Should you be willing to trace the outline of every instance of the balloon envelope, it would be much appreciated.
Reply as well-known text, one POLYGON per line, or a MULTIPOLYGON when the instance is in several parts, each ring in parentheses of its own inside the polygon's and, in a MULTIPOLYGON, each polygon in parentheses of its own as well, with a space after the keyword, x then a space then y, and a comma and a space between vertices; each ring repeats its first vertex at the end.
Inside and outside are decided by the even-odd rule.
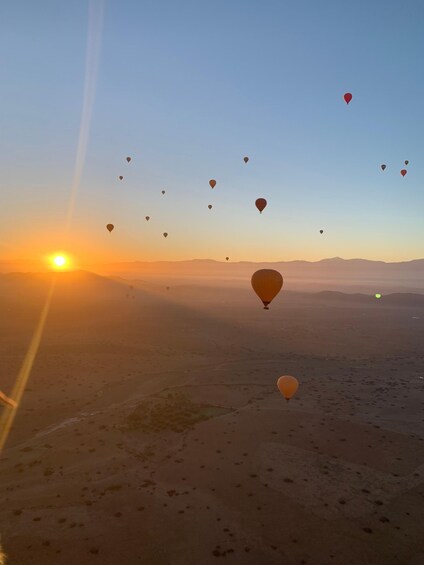
POLYGON ((405 165, 408 165, 409 163, 408 159, 407 161, 406 159, 404 162, 405 165))
POLYGON ((386 165, 384 164, 383 165, 382 163, 381 168, 383 171, 386 169, 386 165))
POLYGON ((211 209, 212 209, 212 205, 208 205, 208 208, 211 209))
POLYGON ((148 221, 150 220, 150 216, 146 216, 145 218, 147 222, 148 221))
POLYGON ((271 269, 262 269, 257 271, 252 275, 251 282, 252 288, 264 304, 264 309, 269 309, 268 306, 275 297, 280 291, 283 285, 283 277, 278 271, 271 269))
POLYGON ((229 257, 226 257, 226 261, 230 260, 229 259, 229 257))
POLYGON ((288 375, 284 375, 279 378, 277 382, 277 386, 281 393, 287 401, 293 397, 297 390, 299 385, 298 381, 295 377, 288 375))
POLYGON ((249 158, 248 157, 244 157, 244 159, 243 159, 246 164, 249 160, 249 158))
POLYGON ((131 161, 131 157, 126 157, 127 162, 129 163, 131 161))
POLYGON ((118 179, 122 181, 124 177, 122 176, 117 177, 120 178, 118 179))
POLYGON ((212 179, 209 182, 209 183, 212 189, 213 188, 216 186, 216 180, 212 179))
POLYGON ((255 204, 260 213, 264 210, 267 205, 267 203, 266 199, 262 198, 260 198, 256 200, 255 204))
POLYGON ((164 232, 163 235, 165 238, 169 235, 168 234, 167 232, 164 232))
POLYGON ((323 230, 321 228, 320 233, 321 234, 323 234, 323 230))
POLYGON ((346 104, 350 104, 349 103, 352 99, 352 94, 348 92, 344 94, 344 99, 346 103, 346 104))
POLYGON ((165 190, 163 190, 161 191, 163 195, 165 194, 165 190))
POLYGON ((403 177, 407 174, 407 170, 406 169, 402 169, 400 172, 403 177))
POLYGON ((109 232, 110 232, 114 229, 114 225, 112 224, 107 224, 106 227, 109 232))

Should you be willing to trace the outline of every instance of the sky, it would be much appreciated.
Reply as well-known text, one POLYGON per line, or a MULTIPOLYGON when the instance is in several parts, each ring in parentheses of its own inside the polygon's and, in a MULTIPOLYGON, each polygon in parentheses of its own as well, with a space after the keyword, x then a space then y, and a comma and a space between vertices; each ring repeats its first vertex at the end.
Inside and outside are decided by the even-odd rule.
POLYGON ((270 261, 335 257, 399 261, 424 257, 424 119, 423 104, 424 4, 421 0, 392 1, 296 0, 180 0, 75 0, 71 2, 19 0, 0 4, 0 260, 20 259, 39 260, 59 250, 71 254, 76 265, 105 261, 215 259, 270 261), (256 198, 265 197, 269 204, 261 215, 255 207, 256 198), (405 159, 410 160, 406 177, 399 175, 405 159), (345 91, 354 94, 349 106, 342 100, 345 91), (213 177, 218 183, 213 191, 207 182, 213 177), (111 234, 105 229, 108 222, 116 227, 111 234))

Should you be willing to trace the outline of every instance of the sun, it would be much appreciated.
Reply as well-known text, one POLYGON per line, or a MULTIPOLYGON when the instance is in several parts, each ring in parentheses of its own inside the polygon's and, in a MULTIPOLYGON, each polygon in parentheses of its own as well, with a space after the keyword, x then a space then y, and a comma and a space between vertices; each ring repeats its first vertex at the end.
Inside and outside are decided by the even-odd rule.
POLYGON ((53 269, 58 270, 64 270, 68 268, 69 268, 69 259, 66 255, 62 254, 54 254, 50 259, 51 265, 53 269))

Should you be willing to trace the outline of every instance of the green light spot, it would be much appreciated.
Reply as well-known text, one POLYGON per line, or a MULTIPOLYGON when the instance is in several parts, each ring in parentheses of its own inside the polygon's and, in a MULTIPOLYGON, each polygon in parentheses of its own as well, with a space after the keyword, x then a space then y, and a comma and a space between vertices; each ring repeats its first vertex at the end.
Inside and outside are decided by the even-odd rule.
POLYGON ((379 299, 383 296, 379 293, 376 293, 375 296, 375 298, 379 299))

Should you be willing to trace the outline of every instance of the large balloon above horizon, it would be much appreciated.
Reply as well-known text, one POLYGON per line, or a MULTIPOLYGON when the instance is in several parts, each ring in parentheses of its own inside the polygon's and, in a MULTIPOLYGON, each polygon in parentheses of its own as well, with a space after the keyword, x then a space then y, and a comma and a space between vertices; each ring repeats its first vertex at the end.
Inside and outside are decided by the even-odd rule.
POLYGON ((283 396, 284 396, 287 402, 293 397, 297 390, 299 385, 298 380, 294 377, 290 375, 285 375, 278 378, 277 386, 283 396))
POLYGON ((269 309, 269 305, 280 291, 283 285, 283 277, 278 271, 271 269, 260 269, 253 274, 251 280, 251 284, 254 291, 264 304, 264 309, 269 309))

